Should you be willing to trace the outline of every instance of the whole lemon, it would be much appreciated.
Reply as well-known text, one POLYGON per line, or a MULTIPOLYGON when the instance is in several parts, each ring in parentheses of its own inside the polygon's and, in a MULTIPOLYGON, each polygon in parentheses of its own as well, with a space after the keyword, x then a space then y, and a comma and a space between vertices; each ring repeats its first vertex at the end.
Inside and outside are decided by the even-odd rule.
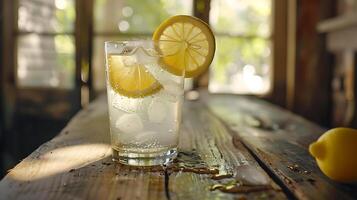
POLYGON ((341 182, 352 182, 357 181, 357 130, 349 128, 334 128, 324 133, 317 141, 310 144, 309 149, 310 154, 315 158, 319 167, 325 175, 333 180, 341 182))

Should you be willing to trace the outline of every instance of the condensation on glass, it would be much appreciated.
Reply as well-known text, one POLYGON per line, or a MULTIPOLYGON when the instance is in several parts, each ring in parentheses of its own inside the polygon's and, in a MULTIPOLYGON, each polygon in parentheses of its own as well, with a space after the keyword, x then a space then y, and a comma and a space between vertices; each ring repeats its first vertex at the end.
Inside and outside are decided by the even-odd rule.
POLYGON ((75 4, 74 0, 19 0, 18 15, 17 57, 17 85, 20 87, 33 87, 56 88, 62 88, 69 89, 74 87, 75 65, 75 43, 74 38, 75 4))
POLYGON ((209 90, 212 92, 236 93, 247 94, 263 94, 269 92, 271 85, 271 43, 270 38, 271 34, 271 0, 211 0, 210 23, 215 33, 217 46, 215 58, 210 69, 209 90))

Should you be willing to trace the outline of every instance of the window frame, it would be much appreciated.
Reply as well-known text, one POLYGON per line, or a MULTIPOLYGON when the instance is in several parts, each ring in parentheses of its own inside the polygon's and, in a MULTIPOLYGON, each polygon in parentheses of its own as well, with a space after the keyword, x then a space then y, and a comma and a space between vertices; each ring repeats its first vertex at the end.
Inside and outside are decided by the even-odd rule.
POLYGON ((80 4, 85 4, 86 0, 75 0, 76 17, 73 32, 56 32, 58 33, 49 32, 19 31, 18 26, 18 16, 19 0, 3 0, 3 14, 5 19, 3 25, 3 48, 6 47, 7 51, 4 51, 2 55, 4 58, 1 64, 1 69, 3 76, 3 88, 6 88, 7 93, 2 97, 3 103, 2 108, 12 108, 10 109, 6 109, 5 118, 6 119, 11 121, 15 111, 19 114, 27 114, 55 119, 68 119, 74 115, 81 107, 81 89, 82 83, 80 71, 81 73, 81 66, 78 61, 82 59, 82 54, 77 50, 79 39, 84 34, 79 31, 80 20, 77 16, 83 16, 84 10, 78 9, 80 4), (43 36, 62 35, 70 35, 74 37, 75 41, 75 73, 74 88, 72 89, 45 87, 30 87, 32 86, 20 87, 17 85, 18 81, 17 72, 17 45, 18 36, 32 33, 43 36), (67 107, 64 111, 61 116, 53 110, 49 109, 51 107, 62 106, 63 101, 68 103, 67 107), (42 105, 41 109, 31 109, 31 107, 36 107, 38 105, 42 105), (32 105, 25 107, 20 105, 25 103, 32 105))

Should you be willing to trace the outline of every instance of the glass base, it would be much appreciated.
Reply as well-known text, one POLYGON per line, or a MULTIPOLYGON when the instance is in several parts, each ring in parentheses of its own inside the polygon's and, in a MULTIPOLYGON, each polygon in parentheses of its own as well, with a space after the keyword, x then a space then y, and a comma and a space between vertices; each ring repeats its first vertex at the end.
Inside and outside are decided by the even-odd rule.
POLYGON ((112 153, 113 161, 115 161, 125 165, 138 166, 149 166, 166 165, 173 161, 176 158, 177 154, 177 148, 174 148, 166 149, 162 151, 154 152, 150 152, 146 153, 142 152, 138 153, 139 152, 119 151, 117 150, 112 148, 112 153))

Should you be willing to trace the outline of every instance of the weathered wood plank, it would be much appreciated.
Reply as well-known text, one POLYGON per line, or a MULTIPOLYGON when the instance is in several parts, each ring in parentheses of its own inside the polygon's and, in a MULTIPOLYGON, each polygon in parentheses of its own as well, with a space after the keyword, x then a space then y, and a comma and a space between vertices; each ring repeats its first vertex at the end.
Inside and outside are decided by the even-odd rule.
POLYGON ((357 199, 357 184, 340 184, 330 180, 320 172, 314 159, 308 153, 307 148, 310 143, 318 138, 324 131, 326 130, 282 109, 253 97, 242 97, 226 95, 217 95, 207 98, 207 94, 203 94, 203 99, 206 99, 209 109, 227 123, 229 128, 237 133, 234 138, 235 143, 243 142, 248 149, 254 154, 261 163, 276 179, 280 183, 298 199, 357 199))
POLYGON ((102 98, 93 103, 76 115, 62 132, 56 137, 39 148, 10 171, 0 183, 0 199, 155 199, 234 199, 238 198, 261 199, 286 199, 285 195, 281 190, 270 178, 258 164, 241 142, 234 142, 231 133, 221 121, 210 112, 199 102, 185 102, 184 115, 180 139, 180 147, 181 155, 173 165, 166 170, 160 167, 156 168, 137 168, 120 165, 112 162, 110 156, 111 151, 109 143, 109 135, 106 99, 102 98), (232 188, 233 181, 241 186, 232 188), (219 175, 214 177, 212 173, 219 170, 219 175), (213 184, 216 190, 209 191, 213 184), (196 166, 194 162, 203 163, 196 166), (220 175, 227 176, 221 180, 220 175))
MULTIPOLYGON (((233 138, 222 122, 218 118, 211 114, 201 102, 186 102, 184 116, 183 133, 187 138, 182 137, 180 143, 185 145, 188 141, 192 141, 192 147, 197 150, 206 163, 209 165, 209 168, 219 168, 221 174, 232 174, 232 176, 237 178, 226 179, 218 182, 228 182, 246 175, 249 180, 255 179, 258 184, 261 182, 266 182, 272 186, 270 190, 266 191, 247 194, 243 195, 249 198, 255 198, 265 196, 278 199, 284 198, 285 195, 282 194, 279 187, 277 187, 249 153, 243 145, 238 145, 234 146, 232 142, 233 138)), ((227 198, 233 196, 224 196, 220 193, 213 192, 214 196, 206 190, 205 192, 201 191, 205 195, 197 199, 204 199, 227 198)), ((188 184, 192 186, 205 185, 207 186, 217 184, 217 181, 208 178, 203 175, 204 180, 199 183, 188 184)), ((187 149, 185 147, 181 145, 181 149, 187 149)), ((184 194, 186 192, 177 192, 180 194, 184 194)))

